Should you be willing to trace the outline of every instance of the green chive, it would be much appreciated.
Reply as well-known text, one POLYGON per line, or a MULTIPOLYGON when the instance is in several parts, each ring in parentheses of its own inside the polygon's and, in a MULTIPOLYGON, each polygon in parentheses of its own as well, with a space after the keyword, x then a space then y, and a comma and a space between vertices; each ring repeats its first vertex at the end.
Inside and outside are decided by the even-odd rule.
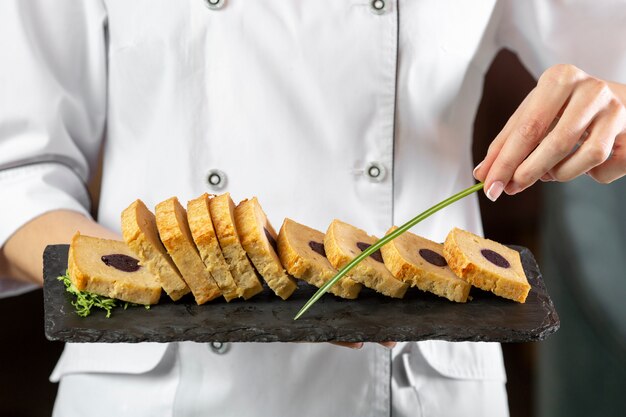
POLYGON ((425 211, 421 213, 392 232, 380 239, 357 256, 349 263, 342 268, 332 279, 327 282, 307 301, 294 318, 294 321, 301 317, 304 313, 328 291, 328 289, 348 273, 354 266, 389 242, 408 230, 423 220, 442 209, 455 202, 483 188, 484 183, 480 182, 444 200, 425 211))

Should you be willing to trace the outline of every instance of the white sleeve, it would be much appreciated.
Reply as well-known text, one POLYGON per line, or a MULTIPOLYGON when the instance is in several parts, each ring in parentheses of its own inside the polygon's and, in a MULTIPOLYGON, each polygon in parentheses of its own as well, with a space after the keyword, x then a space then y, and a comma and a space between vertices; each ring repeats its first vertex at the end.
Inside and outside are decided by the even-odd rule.
POLYGON ((611 81, 626 83, 626 0, 600 0, 596 1, 580 0, 558 1, 532 0, 499 0, 503 3, 503 13, 498 34, 499 44, 517 53, 522 61, 537 78, 548 67, 559 63, 575 65, 593 76, 611 81))
MULTIPOLYGON (((58 209, 69 209, 89 215, 90 199, 86 187, 91 167, 95 165, 103 134, 106 115, 106 12, 99 0, 1 0, 0 8, 0 247, 25 223, 46 212, 58 209)), ((0 294, 21 291, 6 277, 0 277, 0 294)))

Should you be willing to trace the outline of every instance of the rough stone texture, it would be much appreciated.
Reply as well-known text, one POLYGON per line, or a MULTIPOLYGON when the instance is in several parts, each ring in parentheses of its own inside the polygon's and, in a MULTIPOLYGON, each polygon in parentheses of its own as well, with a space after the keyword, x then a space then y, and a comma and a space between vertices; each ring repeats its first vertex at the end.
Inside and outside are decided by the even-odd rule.
POLYGON ((362 341, 414 341, 425 340, 521 342, 542 340, 559 329, 559 319, 542 279, 536 261, 528 249, 520 247, 512 247, 521 253, 522 263, 532 288, 525 304, 516 303, 473 288, 470 294, 474 300, 465 304, 455 303, 411 288, 403 299, 391 299, 364 288, 357 300, 344 300, 326 293, 300 320, 294 321, 293 316, 317 289, 299 280, 299 287, 287 301, 281 300, 268 288, 250 300, 234 300, 229 303, 220 298, 199 307, 189 295, 175 303, 163 296, 160 303, 149 310, 140 307, 130 307, 126 310, 116 308, 108 320, 100 310, 85 318, 76 315, 70 303, 70 295, 56 278, 64 273, 67 267, 68 245, 53 245, 46 248, 44 255, 44 283, 45 327, 47 339, 71 342, 167 342, 174 341, 219 342, 362 341))

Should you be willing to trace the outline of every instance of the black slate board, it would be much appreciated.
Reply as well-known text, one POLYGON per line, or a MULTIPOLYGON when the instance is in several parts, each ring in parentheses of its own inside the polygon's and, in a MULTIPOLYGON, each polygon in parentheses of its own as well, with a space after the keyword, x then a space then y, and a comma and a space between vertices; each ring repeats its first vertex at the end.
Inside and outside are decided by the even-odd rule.
POLYGON ((463 304, 457 303, 411 288, 402 300, 388 298, 364 288, 357 300, 344 300, 327 293, 300 320, 294 321, 293 317, 317 289, 301 281, 294 294, 286 301, 281 300, 266 287, 264 292, 247 301, 237 300, 227 303, 220 298, 198 307, 190 295, 175 303, 162 296, 161 303, 148 310, 142 307, 117 308, 107 320, 103 311, 98 311, 85 318, 79 317, 70 303, 71 296, 57 277, 64 274, 67 267, 68 244, 47 246, 44 255, 44 281, 45 331, 48 339, 70 342, 167 342, 175 341, 218 342, 282 342, 303 341, 314 342, 337 341, 415 341, 424 340, 521 342, 542 340, 559 329, 559 319, 544 284, 534 257, 528 249, 512 246, 520 252, 524 268, 532 288, 525 304, 516 303, 473 288, 471 294, 473 301, 463 304))

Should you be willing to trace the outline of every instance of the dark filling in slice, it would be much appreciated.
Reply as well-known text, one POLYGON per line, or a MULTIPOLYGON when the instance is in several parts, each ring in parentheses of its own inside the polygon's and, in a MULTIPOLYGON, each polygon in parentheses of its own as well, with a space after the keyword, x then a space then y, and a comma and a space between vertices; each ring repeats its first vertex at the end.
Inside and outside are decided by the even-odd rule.
POLYGON ((314 251, 324 257, 326 257, 326 254, 325 249, 323 244, 315 241, 309 241, 309 247, 314 251))
MULTIPOLYGON (((383 263, 383 259, 380 250, 378 250, 373 253, 369 256, 371 257, 375 260, 381 263, 383 263)), ((371 246, 371 245, 364 242, 357 242, 356 244, 358 248, 362 251, 366 250, 367 248, 371 246)))
POLYGON ((276 241, 269 231, 264 227, 264 229, 265 235, 270 244, 273 248, 276 253, 277 253, 277 243, 276 241))
POLYGON ((431 264, 440 267, 448 266, 446 261, 445 258, 438 253, 432 250, 425 248, 419 249, 419 255, 426 261, 431 264))
POLYGON ((138 260, 132 257, 122 254, 111 254, 109 255, 105 255, 101 257, 102 262, 106 265, 117 269, 124 272, 135 272, 140 269, 139 262, 138 260))
POLYGON ((502 268, 509 268, 510 264, 508 260, 501 255, 494 251, 489 249, 482 249, 480 254, 489 261, 495 265, 502 268))

